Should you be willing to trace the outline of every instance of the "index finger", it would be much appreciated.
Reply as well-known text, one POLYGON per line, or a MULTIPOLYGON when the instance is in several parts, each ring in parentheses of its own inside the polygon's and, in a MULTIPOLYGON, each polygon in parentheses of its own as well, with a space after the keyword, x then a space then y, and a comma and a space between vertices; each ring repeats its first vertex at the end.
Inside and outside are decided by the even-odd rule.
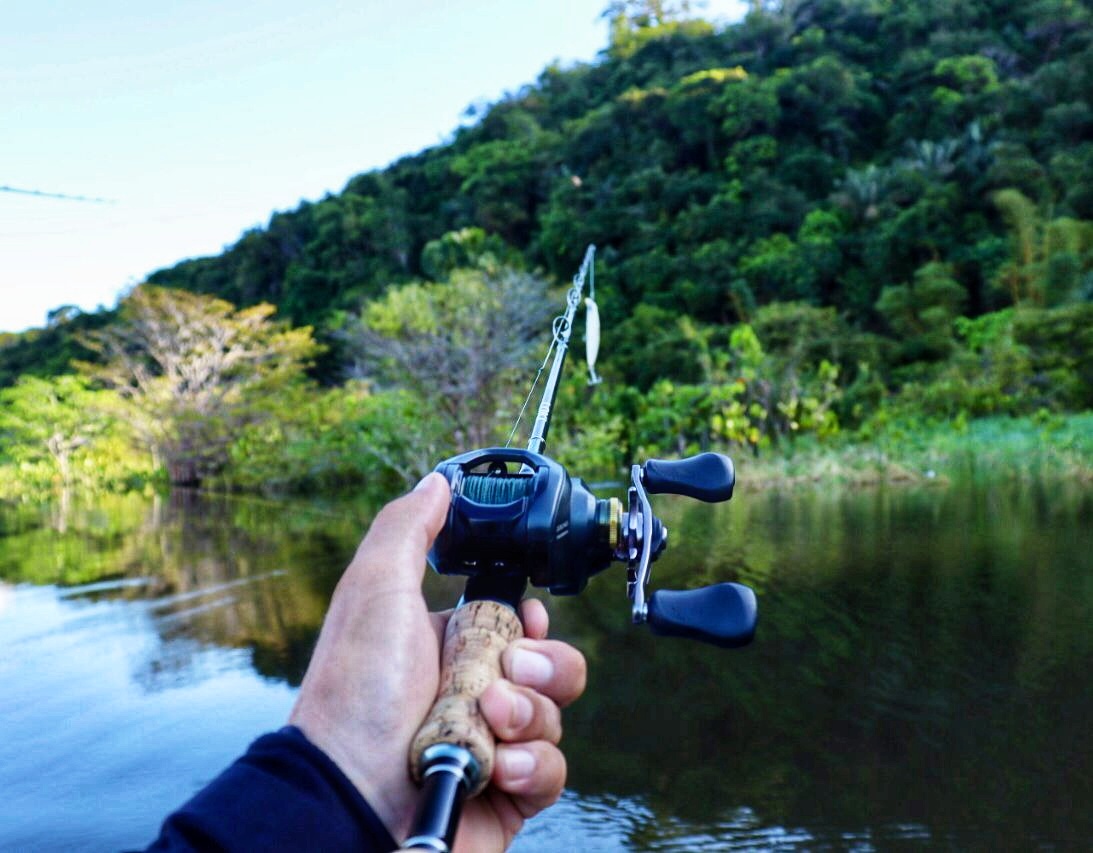
POLYGON ((544 639, 547 635, 549 624, 549 617, 546 609, 542 602, 533 598, 528 598, 520 602, 520 615, 524 630, 525 637, 536 639, 544 639))

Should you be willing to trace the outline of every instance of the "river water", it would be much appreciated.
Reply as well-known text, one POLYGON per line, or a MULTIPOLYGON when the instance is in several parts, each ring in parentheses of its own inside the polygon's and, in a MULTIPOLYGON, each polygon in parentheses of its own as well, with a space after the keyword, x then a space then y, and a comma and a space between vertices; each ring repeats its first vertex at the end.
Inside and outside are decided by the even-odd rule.
MULTIPOLYGON (((578 645, 590 661, 589 691, 565 716, 569 785, 561 802, 529 823, 513 848, 519 851, 1069 849, 1093 847, 1093 499, 1087 485, 973 478, 927 488, 742 492, 729 504, 715 507, 675 498, 656 499, 671 532, 670 550, 654 567, 652 587, 682 587, 738 579, 756 588, 762 614, 754 645, 732 652, 654 636, 629 624, 622 567, 595 578, 581 597, 549 600, 553 635, 578 645)), ((254 736, 284 723, 334 584, 368 520, 368 508, 177 495, 0 508, 0 850, 113 850, 143 846, 155 836, 159 821, 237 755, 254 736)), ((430 575, 426 595, 437 608, 451 605, 459 583, 430 575)))

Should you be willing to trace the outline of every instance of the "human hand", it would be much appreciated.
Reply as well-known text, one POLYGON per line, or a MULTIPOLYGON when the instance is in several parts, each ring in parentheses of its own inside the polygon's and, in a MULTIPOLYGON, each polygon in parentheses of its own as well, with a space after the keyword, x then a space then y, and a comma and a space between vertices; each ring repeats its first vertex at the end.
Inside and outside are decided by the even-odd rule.
MULTIPOLYGON (((315 650, 289 721, 329 755, 361 792, 397 840, 406 836, 419 795, 408 773, 408 745, 430 709, 438 691, 440 650, 448 614, 429 613, 420 590, 427 550, 444 523, 451 496, 444 477, 432 473, 414 491, 388 504, 377 516, 336 589, 315 650)), ((565 783, 565 760, 557 745, 561 736, 560 708, 576 699, 585 689, 585 660, 575 648, 546 638, 549 617, 540 601, 527 600, 520 607, 526 637, 511 644, 502 655, 503 679, 491 684, 479 699, 479 708, 499 741, 490 787, 465 805, 455 848, 466 851, 503 850, 526 820, 557 800, 565 783)))

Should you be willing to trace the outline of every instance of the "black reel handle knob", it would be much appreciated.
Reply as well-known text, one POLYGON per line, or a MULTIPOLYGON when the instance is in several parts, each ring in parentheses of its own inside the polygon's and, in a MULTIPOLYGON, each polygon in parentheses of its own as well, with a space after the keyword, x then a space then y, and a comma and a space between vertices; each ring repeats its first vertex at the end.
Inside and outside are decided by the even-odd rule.
POLYGON ((727 582, 691 590, 656 590, 648 602, 647 621, 652 631, 659 635, 684 637, 701 640, 724 648, 733 648, 748 644, 754 636, 757 622, 757 599, 752 589, 740 584, 727 582))
POLYGON ((673 461, 654 459, 647 461, 643 467, 643 484, 649 494, 677 494, 708 502, 719 502, 729 500, 732 496, 735 483, 735 472, 732 460, 725 454, 706 452, 689 458, 673 461))

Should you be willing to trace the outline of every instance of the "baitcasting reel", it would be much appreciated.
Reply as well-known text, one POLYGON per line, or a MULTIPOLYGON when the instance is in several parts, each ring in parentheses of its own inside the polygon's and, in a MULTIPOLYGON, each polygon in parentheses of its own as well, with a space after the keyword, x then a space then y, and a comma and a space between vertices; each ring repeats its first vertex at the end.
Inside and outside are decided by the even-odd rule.
POLYGON ((552 363, 526 451, 505 446, 475 450, 446 460, 435 467, 449 482, 451 498, 447 519, 430 552, 429 561, 438 573, 469 576, 464 593, 446 628, 439 696, 410 746, 411 776, 423 786, 419 807, 403 849, 450 853, 465 797, 482 792, 492 776, 494 736, 476 704, 485 687, 501 676, 502 651, 524 632, 517 611, 528 581, 561 596, 580 593, 591 575, 603 571, 615 560, 626 562, 633 622, 648 622, 654 633, 695 638, 724 647, 743 646, 754 637, 757 614, 756 597, 749 587, 727 582, 689 591, 659 590, 646 600, 650 564, 666 547, 668 531, 653 513, 648 494, 678 494, 709 502, 730 500, 736 477, 729 457, 708 452, 680 461, 653 460, 632 467, 625 512, 618 498, 601 499, 557 462, 543 455, 552 407, 584 284, 588 278, 586 349, 591 383, 600 381, 593 367, 599 339, 598 314, 594 301, 594 246, 590 246, 566 299, 566 313, 554 320, 552 343, 520 414, 525 409, 548 362, 552 363))
POLYGON ((668 531, 652 511, 648 494, 678 494, 709 502, 725 501, 732 497, 735 480, 733 463, 725 454, 705 453, 679 461, 652 460, 632 467, 626 510, 618 498, 598 499, 580 478, 572 477, 559 462, 532 451, 513 448, 487 448, 466 453, 441 462, 435 469, 448 479, 452 496, 448 518, 428 557, 437 573, 470 576, 466 598, 518 599, 528 581, 557 595, 574 595, 584 589, 589 577, 604 570, 616 559, 628 565, 628 589, 634 623, 648 622, 654 633, 695 638, 724 647, 745 646, 754 636, 757 613, 756 597, 750 588, 729 582, 687 591, 658 590, 646 601, 650 565, 667 545, 668 531))

